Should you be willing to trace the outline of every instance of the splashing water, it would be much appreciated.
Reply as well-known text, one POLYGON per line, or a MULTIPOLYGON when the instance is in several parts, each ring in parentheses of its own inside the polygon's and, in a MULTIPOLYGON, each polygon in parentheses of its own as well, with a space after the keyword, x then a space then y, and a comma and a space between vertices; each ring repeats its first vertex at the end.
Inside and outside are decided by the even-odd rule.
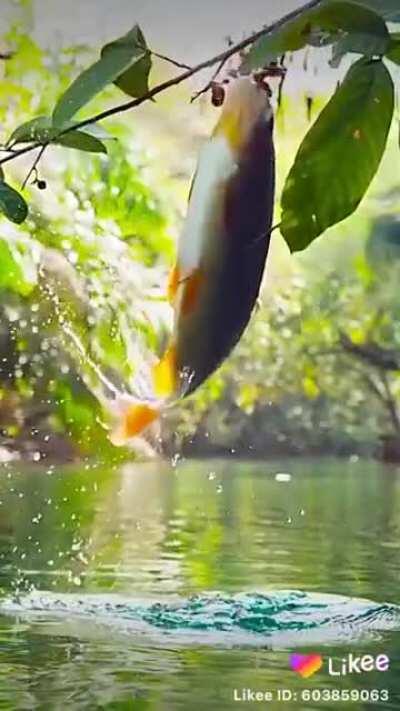
MULTIPOLYGON (((129 365, 130 373, 122 373, 112 368, 99 365, 99 360, 93 352, 90 341, 90 320, 95 317, 90 315, 89 298, 77 275, 64 258, 58 253, 48 249, 42 251, 40 271, 40 288, 51 308, 56 321, 62 346, 72 359, 80 376, 88 389, 96 398, 105 411, 113 413, 115 402, 131 398, 138 400, 147 400, 151 391, 151 367, 155 357, 146 344, 139 324, 137 328, 130 322, 123 308, 118 309, 118 336, 122 339, 126 353, 125 361, 129 365)), ((129 289, 132 285, 127 283, 126 270, 123 258, 119 254, 119 259, 112 262, 114 299, 118 302, 118 285, 122 283, 120 298, 129 299, 129 289), (126 286, 127 294, 123 291, 126 286)), ((134 303, 137 311, 141 312, 144 320, 150 322, 148 305, 134 303)), ((158 328, 168 314, 161 313, 155 317, 159 320, 158 328)), ((148 284, 144 292, 151 294, 151 289, 148 284)), ((162 312, 165 305, 160 308, 162 312)))
POLYGON ((0 605, 0 613, 4 615, 47 620, 83 618, 81 620, 112 628, 114 632, 123 631, 127 633, 173 638, 178 643, 203 643, 215 645, 266 646, 273 648, 291 648, 309 644, 344 644, 357 640, 374 637, 387 630, 400 630, 400 607, 388 604, 380 604, 365 600, 332 595, 321 595, 295 591, 279 591, 266 594, 262 593, 222 594, 197 595, 186 599, 177 599, 167 602, 156 602, 129 599, 117 596, 97 595, 82 596, 71 594, 60 595, 36 591, 24 596, 5 598, 0 605))

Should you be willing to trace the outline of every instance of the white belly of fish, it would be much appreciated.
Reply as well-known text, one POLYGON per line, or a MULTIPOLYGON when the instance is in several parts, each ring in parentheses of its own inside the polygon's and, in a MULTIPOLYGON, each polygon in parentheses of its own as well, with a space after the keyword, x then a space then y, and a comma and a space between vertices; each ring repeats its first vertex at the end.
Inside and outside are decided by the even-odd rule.
POLYGON ((199 267, 203 256, 210 249, 209 240, 217 237, 221 220, 223 205, 221 199, 226 182, 237 172, 238 166, 232 150, 224 136, 220 134, 211 138, 205 145, 201 151, 193 184, 186 218, 180 238, 178 249, 178 260, 180 271, 183 276, 188 276, 199 267))

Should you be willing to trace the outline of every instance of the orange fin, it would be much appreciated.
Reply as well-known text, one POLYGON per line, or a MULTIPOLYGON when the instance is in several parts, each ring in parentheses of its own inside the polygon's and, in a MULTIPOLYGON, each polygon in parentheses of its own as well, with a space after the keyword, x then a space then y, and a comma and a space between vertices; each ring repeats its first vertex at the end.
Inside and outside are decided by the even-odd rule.
POLYGON ((110 439, 115 446, 122 446, 127 443, 130 439, 141 434, 144 430, 158 418, 160 413, 158 409, 145 403, 139 403, 134 405, 130 405, 124 414, 122 420, 111 434, 110 439))
POLYGON ((174 305, 175 300, 179 286, 180 280, 180 272, 179 265, 175 264, 171 271, 169 275, 167 290, 168 301, 169 301, 171 305, 174 305))
POLYGON ((157 396, 163 398, 167 398, 175 393, 178 379, 177 372, 177 362, 176 349, 175 345, 170 345, 162 358, 153 368, 153 377, 154 389, 157 396))
POLYGON ((203 271, 200 268, 196 268, 184 282, 184 288, 181 305, 181 308, 183 315, 188 315, 193 312, 197 304, 201 290, 205 280, 203 271))

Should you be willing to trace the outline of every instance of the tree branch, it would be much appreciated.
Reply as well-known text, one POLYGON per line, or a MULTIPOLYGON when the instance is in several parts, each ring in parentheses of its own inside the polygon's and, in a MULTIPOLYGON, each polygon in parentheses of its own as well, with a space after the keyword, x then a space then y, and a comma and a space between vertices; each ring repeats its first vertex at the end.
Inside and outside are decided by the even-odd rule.
POLYGON ((400 363, 399 354, 393 349, 386 349, 381 347, 372 341, 361 344, 356 344, 343 332, 339 330, 339 341, 344 351, 373 366, 384 371, 400 371, 400 363))
POLYGON ((151 54, 157 58, 169 63, 180 69, 190 70, 191 68, 190 66, 182 62, 176 60, 167 56, 154 51, 155 50, 150 50, 151 54))
MULTIPOLYGON (((152 99, 157 95, 185 81, 201 71, 211 67, 218 63, 223 66, 228 59, 248 47, 259 39, 276 31, 289 22, 295 19, 305 12, 319 6, 324 0, 311 0, 300 7, 287 14, 282 18, 254 33, 248 37, 233 45, 223 52, 188 69, 172 78, 157 85, 151 89, 142 96, 103 111, 89 118, 83 120, 61 131, 55 138, 62 136, 72 131, 81 129, 115 115, 137 107, 143 103, 152 99)), ((44 145, 39 142, 35 142, 0 160, 0 166, 30 152, 44 145)))
POLYGON ((395 432, 398 438, 400 437, 400 421, 399 414, 395 398, 393 396, 391 389, 390 384, 387 373, 382 370, 381 373, 381 377, 386 395, 386 401, 389 414, 395 432))
POLYGON ((219 63, 213 74, 211 78, 204 87, 194 94, 191 99, 191 103, 198 99, 201 95, 207 92, 212 86, 218 75, 230 57, 224 57, 219 63))
POLYGON ((45 145, 42 145, 40 150, 33 164, 24 180, 22 184, 22 190, 25 188, 32 174, 36 173, 36 180, 37 178, 37 167, 45 151, 48 144, 43 144, 45 145))

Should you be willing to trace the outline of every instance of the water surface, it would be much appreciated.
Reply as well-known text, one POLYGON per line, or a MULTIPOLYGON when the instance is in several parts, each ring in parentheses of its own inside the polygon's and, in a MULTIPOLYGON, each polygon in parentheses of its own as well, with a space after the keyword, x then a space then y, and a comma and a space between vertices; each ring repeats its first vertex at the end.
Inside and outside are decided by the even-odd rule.
POLYGON ((275 699, 267 708, 366 708, 366 700, 356 700, 361 690, 388 689, 390 700, 368 704, 367 708, 400 708, 400 613, 399 608, 400 530, 400 470, 364 461, 299 461, 258 463, 227 461, 185 462, 173 467, 166 464, 126 465, 119 469, 88 465, 73 469, 4 467, 0 481, 0 635, 0 709, 85 708, 193 710, 201 709, 266 708, 265 704, 233 700, 244 689, 272 691, 275 699), (390 658, 390 671, 334 677, 328 674, 328 657, 336 665, 349 654, 387 654, 390 658), (290 668, 289 657, 292 652, 319 653, 324 665, 311 679, 303 679, 290 668), (342 702, 305 701, 303 691, 324 689, 353 690, 355 700, 342 702), (277 689, 290 689, 294 701, 277 702, 277 689))

